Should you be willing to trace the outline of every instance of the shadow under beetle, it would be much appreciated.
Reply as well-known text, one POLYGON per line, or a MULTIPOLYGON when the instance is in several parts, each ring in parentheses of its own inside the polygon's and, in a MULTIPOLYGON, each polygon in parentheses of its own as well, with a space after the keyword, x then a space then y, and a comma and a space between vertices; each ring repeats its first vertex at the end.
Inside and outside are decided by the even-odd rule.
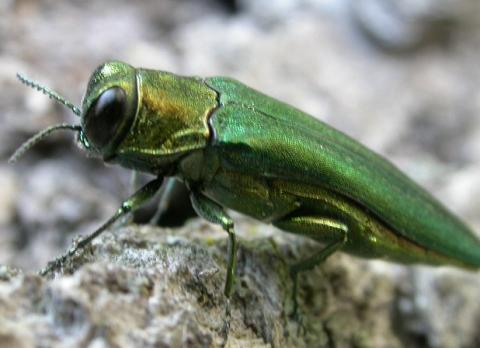
MULTIPOLYGON (((199 78, 178 76, 167 72, 136 68, 118 61, 110 61, 98 67, 91 76, 80 110, 55 92, 19 75, 21 81, 65 105, 81 118, 79 125, 58 124, 38 133, 17 150, 10 160, 14 161, 42 138, 59 129, 69 129, 78 132, 78 141, 85 150, 109 163, 117 163, 124 167, 158 176, 128 198, 108 221, 42 270, 42 274, 50 273, 61 267, 66 260, 104 231, 114 222, 152 197, 161 187, 163 178, 168 177, 168 186, 174 177, 184 182, 190 191, 191 202, 198 215, 221 227, 228 233, 229 247, 225 296, 231 297, 236 271, 236 241, 233 222, 224 209, 229 208, 274 225, 283 230, 311 238, 325 245, 319 252, 291 266, 295 313, 298 273, 311 269, 339 249, 363 257, 384 259, 402 263, 446 264, 469 269, 480 269, 480 242, 471 230, 428 193, 386 160, 339 131, 296 109, 226 77, 199 78)), ((167 201, 170 190, 165 190, 162 199, 167 201)))

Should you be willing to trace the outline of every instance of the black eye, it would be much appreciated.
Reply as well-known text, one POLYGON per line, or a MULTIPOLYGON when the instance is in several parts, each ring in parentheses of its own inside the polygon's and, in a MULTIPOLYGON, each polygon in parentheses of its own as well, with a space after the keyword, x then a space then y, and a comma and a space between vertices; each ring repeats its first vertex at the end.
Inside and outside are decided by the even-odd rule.
POLYGON ((125 91, 121 88, 117 87, 113 87, 104 91, 91 106, 85 117, 85 125, 84 130, 89 141, 98 149, 103 149, 114 140, 117 135, 118 138, 120 130, 126 119, 127 103, 125 91))

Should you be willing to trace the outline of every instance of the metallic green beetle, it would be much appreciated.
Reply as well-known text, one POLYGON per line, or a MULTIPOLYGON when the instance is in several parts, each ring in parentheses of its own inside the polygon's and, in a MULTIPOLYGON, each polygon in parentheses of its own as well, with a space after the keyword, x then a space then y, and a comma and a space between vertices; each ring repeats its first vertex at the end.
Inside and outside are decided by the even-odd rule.
POLYGON ((158 177, 127 199, 113 217, 91 235, 82 240, 64 255, 48 265, 44 273, 50 272, 61 266, 65 260, 101 233, 116 220, 149 199, 159 190, 164 177, 175 177, 185 182, 191 193, 191 201, 198 214, 210 222, 221 225, 229 236, 229 256, 225 295, 230 296, 233 288, 236 265, 236 247, 233 222, 223 208, 230 208, 293 233, 309 237, 326 245, 318 253, 290 267, 296 297, 298 273, 310 269, 338 250, 369 258, 379 258, 404 263, 446 264, 472 269, 480 268, 480 242, 464 224, 435 199, 387 161, 349 137, 301 111, 252 89, 232 79, 223 77, 202 78, 178 76, 167 72, 135 68, 122 62, 112 61, 101 65, 92 75, 80 110, 57 94, 28 79, 19 76, 23 82, 42 91, 67 106, 81 118, 81 125, 54 125, 33 137, 12 156, 12 161, 45 136, 58 129, 72 129, 79 132, 79 141, 89 153, 102 157, 105 162, 119 164, 125 167, 154 174, 158 177))

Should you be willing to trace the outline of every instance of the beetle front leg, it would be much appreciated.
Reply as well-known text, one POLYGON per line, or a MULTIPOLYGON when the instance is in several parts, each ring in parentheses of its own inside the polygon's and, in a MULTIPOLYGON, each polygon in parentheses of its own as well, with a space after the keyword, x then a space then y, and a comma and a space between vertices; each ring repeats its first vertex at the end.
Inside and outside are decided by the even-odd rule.
POLYGON ((274 225, 282 229, 318 240, 327 240, 328 242, 325 247, 310 257, 290 266, 290 273, 293 283, 292 297, 293 307, 292 316, 297 316, 298 302, 297 296, 298 292, 298 273, 311 270, 318 265, 343 246, 347 241, 348 227, 343 223, 337 220, 328 218, 324 218, 313 216, 295 216, 293 217, 288 217, 282 220, 274 222, 274 225))
MULTIPOLYGON (((140 177, 139 172, 135 170, 133 170, 130 176, 128 187, 128 194, 131 195, 136 192, 137 188, 139 187, 140 177)), ((122 226, 127 225, 133 222, 134 221, 134 217, 132 213, 132 212, 125 214, 123 218, 121 219, 120 224, 122 226)))
POLYGON ((227 232, 229 237, 228 248, 228 257, 227 272, 224 293, 227 298, 230 298, 233 290, 235 279, 237 265, 236 250, 237 252, 236 238, 234 230, 234 225, 233 221, 219 204, 215 202, 198 192, 192 191, 190 195, 191 202, 194 209, 198 215, 210 222, 221 226, 227 232))
POLYGON ((121 218, 140 207, 143 203, 153 197, 161 186, 162 182, 162 178, 158 178, 151 181, 145 185, 123 202, 121 206, 112 217, 96 230, 88 236, 81 239, 77 242, 65 253, 53 261, 49 262, 47 266, 40 271, 40 275, 44 276, 62 267, 68 259, 75 255, 78 251, 82 249, 107 229, 114 223, 121 218))

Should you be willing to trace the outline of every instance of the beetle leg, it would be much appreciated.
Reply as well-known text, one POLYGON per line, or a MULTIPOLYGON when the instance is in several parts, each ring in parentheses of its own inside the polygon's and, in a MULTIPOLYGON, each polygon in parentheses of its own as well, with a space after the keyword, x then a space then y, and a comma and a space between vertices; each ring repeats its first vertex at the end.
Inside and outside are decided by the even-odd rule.
POLYGON ((225 285, 224 293, 227 298, 230 298, 234 286, 237 263, 236 255, 237 247, 233 221, 219 204, 206 197, 201 193, 192 191, 190 197, 194 209, 198 215, 210 222, 221 226, 227 232, 229 237, 228 248, 228 256, 227 275, 225 285))
POLYGON ((157 208, 154 214, 150 220, 150 224, 157 225, 163 214, 168 207, 169 202, 172 197, 172 193, 175 187, 178 183, 174 177, 168 177, 165 181, 160 190, 159 195, 159 200, 157 208))
POLYGON ((222 331, 226 343, 230 327, 230 299, 235 281, 237 262, 236 254, 237 248, 233 221, 224 210, 222 206, 198 192, 192 191, 190 195, 191 202, 194 209, 198 215, 210 222, 221 226, 227 232, 229 237, 228 246, 228 253, 227 274, 225 284, 224 293, 227 298, 226 309, 226 319, 222 331))
POLYGON ((298 302, 297 296, 298 292, 298 273, 311 270, 316 266, 323 262, 327 258, 342 247, 347 241, 348 228, 345 224, 334 219, 311 216, 296 216, 274 222, 274 225, 282 229, 320 240, 329 240, 325 247, 308 258, 301 261, 290 266, 290 273, 293 283, 292 299, 293 301, 293 309, 292 316, 297 316, 298 302))
MULTIPOLYGON (((133 170, 130 176, 128 187, 128 194, 130 195, 136 192, 137 188, 137 187, 141 186, 139 184, 140 175, 139 177, 139 172, 135 170, 133 170)), ((121 226, 127 225, 133 222, 134 218, 133 214, 131 212, 129 213, 124 215, 120 222, 121 226)))
POLYGON ((82 249, 107 229, 115 222, 130 212, 138 208, 146 201, 153 197, 161 186, 162 181, 161 177, 151 181, 145 185, 123 202, 121 206, 112 217, 96 230, 94 232, 78 241, 65 253, 53 261, 49 262, 47 266, 39 272, 42 276, 46 275, 62 267, 68 259, 75 255, 78 251, 82 249))

